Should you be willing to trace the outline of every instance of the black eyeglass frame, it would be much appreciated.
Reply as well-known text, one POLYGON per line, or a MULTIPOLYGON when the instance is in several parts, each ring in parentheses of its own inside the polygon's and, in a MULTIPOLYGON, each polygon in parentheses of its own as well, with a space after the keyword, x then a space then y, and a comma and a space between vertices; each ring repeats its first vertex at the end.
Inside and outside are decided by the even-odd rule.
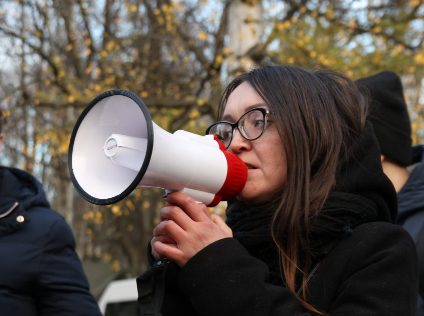
POLYGON ((239 131, 241 136, 247 140, 252 141, 257 139, 261 137, 263 134, 267 126, 268 121, 267 119, 267 115, 271 114, 271 113, 268 109, 259 107, 258 108, 254 108, 246 112, 234 123, 233 123, 226 121, 219 121, 214 123, 207 128, 205 134, 209 135, 210 130, 215 126, 222 123, 227 124, 232 127, 231 132, 231 138, 228 144, 227 146, 226 144, 226 149, 228 149, 232 141, 234 135, 234 131, 236 127, 239 131), (247 137, 244 132, 243 128, 239 128, 240 121, 248 114, 254 111, 259 111, 263 114, 264 124, 263 128, 261 132, 257 137, 251 138, 247 137))

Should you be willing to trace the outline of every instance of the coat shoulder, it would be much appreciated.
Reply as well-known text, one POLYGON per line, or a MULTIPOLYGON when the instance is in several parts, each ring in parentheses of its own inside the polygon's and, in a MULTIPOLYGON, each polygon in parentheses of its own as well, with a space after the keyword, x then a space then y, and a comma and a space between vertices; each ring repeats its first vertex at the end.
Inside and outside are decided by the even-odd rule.
POLYGON ((415 245, 413 240, 406 230, 399 225, 393 224, 386 222, 370 222, 359 225, 352 231, 351 235, 339 241, 327 258, 323 259, 323 264, 336 261, 345 262, 344 269, 346 273, 352 273, 354 269, 363 269, 364 267, 371 266, 378 263, 382 264, 390 261, 394 264, 395 261, 411 262, 411 266, 416 260, 416 252, 415 245))
POLYGON ((372 222, 362 224, 355 228, 350 235, 339 241, 330 253, 320 263, 316 274, 312 277, 310 291, 312 301, 319 305, 325 310, 332 312, 336 315, 351 315, 355 314, 366 315, 412 315, 415 309, 415 304, 417 284, 417 261, 415 245, 411 237, 401 226, 385 222, 372 222), (402 289, 401 294, 398 289, 402 289), (397 300, 393 300, 396 296, 397 300))
POLYGON ((75 243, 73 234, 70 227, 62 215, 48 207, 40 206, 35 206, 24 210, 25 218, 25 223, 21 229, 8 234, 2 238, 3 242, 10 244, 24 244, 28 243, 35 247, 40 247, 46 250, 52 248, 59 248, 67 246, 74 247, 75 243))
POLYGON ((52 246, 61 247, 67 245, 74 246, 74 239, 72 231, 69 225, 64 218, 64 217, 55 211, 49 208, 43 207, 36 207, 28 211, 29 217, 30 220, 28 224, 29 228, 35 236, 39 236, 45 242, 46 246, 52 246))
POLYGON ((363 250, 382 251, 386 251, 389 249, 395 250, 396 249, 407 251, 414 253, 415 246, 413 240, 410 235, 402 226, 386 222, 371 222, 360 225, 354 229, 351 238, 346 240, 347 243, 355 243, 357 247, 361 247, 357 250, 365 249, 363 250))

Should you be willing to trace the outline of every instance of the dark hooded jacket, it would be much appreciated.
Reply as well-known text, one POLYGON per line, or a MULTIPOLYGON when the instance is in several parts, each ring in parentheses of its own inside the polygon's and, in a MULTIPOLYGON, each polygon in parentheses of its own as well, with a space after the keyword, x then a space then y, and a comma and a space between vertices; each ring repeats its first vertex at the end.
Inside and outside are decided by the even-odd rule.
MULTIPOLYGON (((409 235, 401 226, 392 224, 396 216, 397 206, 396 193, 388 178, 382 173, 377 143, 371 127, 368 125, 355 145, 349 158, 341 164, 335 187, 318 216, 313 219, 310 237, 313 263, 309 273, 307 301, 319 310, 332 316, 351 315, 414 315, 417 289, 417 274, 415 245, 409 235)), ((191 258, 181 270, 173 264, 155 263, 152 268, 138 279, 139 299, 141 309, 145 316, 156 309, 156 315, 184 315, 221 316, 310 315, 284 285, 279 264, 278 253, 273 243, 270 232, 271 217, 274 209, 269 205, 255 206, 233 201, 227 211, 227 223, 233 230, 234 238, 222 239, 208 246, 191 258)))
POLYGON ((0 314, 5 316, 68 315, 100 315, 100 311, 93 297, 90 293, 88 283, 79 259, 75 251, 75 244, 72 232, 62 216, 50 209, 41 185, 34 177, 19 169, 0 167, 0 252, 2 256, 0 263, 0 314))
POLYGON ((416 242, 420 232, 424 226, 424 150, 424 146, 417 146, 415 150, 417 162, 413 167, 407 182, 402 188, 398 194, 398 215, 397 222, 403 226, 411 235, 416 242))
POLYGON ((398 194, 398 206, 399 208, 397 221, 410 233, 416 244, 418 249, 418 258, 420 274, 420 296, 418 300, 417 312, 416 316, 424 316, 424 145, 416 145, 413 151, 414 156, 412 168, 409 178, 398 194))

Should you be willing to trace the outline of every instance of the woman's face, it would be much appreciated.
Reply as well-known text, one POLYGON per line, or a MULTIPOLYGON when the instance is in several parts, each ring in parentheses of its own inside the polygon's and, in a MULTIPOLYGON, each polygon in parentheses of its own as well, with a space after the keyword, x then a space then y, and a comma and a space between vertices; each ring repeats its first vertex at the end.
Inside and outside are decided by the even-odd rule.
MULTIPOLYGON (((284 145, 272 120, 272 113, 268 117, 268 123, 262 135, 258 139, 251 141, 247 140, 241 136, 239 130, 235 129, 229 150, 235 154, 245 163, 248 168, 248 175, 246 185, 238 197, 239 199, 254 202, 265 202, 270 200, 277 192, 281 190, 285 183, 287 178, 287 163, 284 145)), ((230 95, 226 104, 222 119, 231 122, 236 122, 244 113, 253 108, 268 108, 264 101, 248 82, 242 82, 230 95)))

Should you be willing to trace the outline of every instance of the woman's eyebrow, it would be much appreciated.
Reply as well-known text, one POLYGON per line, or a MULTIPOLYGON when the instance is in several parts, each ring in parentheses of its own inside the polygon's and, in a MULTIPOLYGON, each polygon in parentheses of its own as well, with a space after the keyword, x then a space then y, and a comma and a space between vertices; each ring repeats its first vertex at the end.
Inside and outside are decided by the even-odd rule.
MULTIPOLYGON (((262 102, 258 103, 256 103, 251 105, 246 108, 244 113, 243 114, 252 109, 257 108, 264 108, 268 109, 268 105, 266 103, 262 102)), ((222 118, 221 120, 228 121, 234 120, 233 116, 230 114, 225 114, 222 118)))

